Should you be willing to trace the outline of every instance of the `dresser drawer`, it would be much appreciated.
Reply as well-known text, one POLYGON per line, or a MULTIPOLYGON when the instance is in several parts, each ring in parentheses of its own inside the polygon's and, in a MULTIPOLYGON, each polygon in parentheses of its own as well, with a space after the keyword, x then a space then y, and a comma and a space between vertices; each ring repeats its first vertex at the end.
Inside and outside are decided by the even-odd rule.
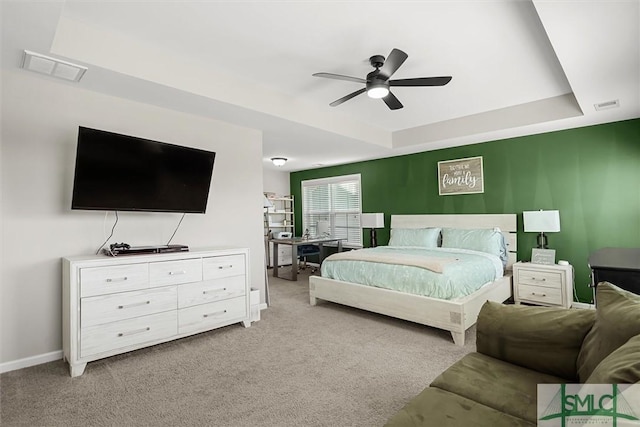
POLYGON ((246 297, 238 297, 221 301, 199 305, 178 310, 178 331, 180 334, 209 329, 218 325, 226 324, 235 319, 239 321, 247 318, 246 297))
POLYGON ((209 280, 195 283, 180 285, 178 288, 178 308, 182 308, 231 298, 245 295, 246 291, 246 276, 245 275, 209 280))
POLYGON ((520 300, 536 302, 552 305, 563 305, 561 288, 524 285, 520 284, 517 288, 518 296, 520 300))
POLYGON ((177 310, 130 319, 117 322, 85 328, 81 330, 80 347, 81 357, 86 357, 95 354, 128 347, 171 337, 177 333, 177 310))
POLYGON ((561 288, 562 284, 562 272, 532 270, 520 268, 522 269, 518 269, 518 276, 517 280, 519 284, 524 284, 526 285, 561 288))
POLYGON ((197 259, 192 259, 176 261, 156 262, 149 264, 149 274, 151 287, 202 281, 202 259, 197 259))
POLYGON ((242 275, 245 274, 245 255, 229 255, 225 256, 203 258, 203 276, 204 280, 242 275))
POLYGON ((80 268, 80 293, 81 297, 86 297, 142 289, 149 287, 149 283, 148 264, 128 264, 115 266, 80 268))
POLYGON ((177 291, 176 286, 167 286, 169 287, 156 288, 139 291, 125 292, 121 293, 84 298, 81 301, 81 328, 118 321, 170 310, 175 310, 177 307, 177 291))

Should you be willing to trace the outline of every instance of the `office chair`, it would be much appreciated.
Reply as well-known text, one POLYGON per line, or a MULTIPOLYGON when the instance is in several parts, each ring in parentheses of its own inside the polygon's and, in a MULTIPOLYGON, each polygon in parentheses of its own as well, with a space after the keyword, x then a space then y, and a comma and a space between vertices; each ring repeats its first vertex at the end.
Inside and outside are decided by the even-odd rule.
MULTIPOLYGON (((297 254, 298 258, 303 262, 298 264, 298 271, 306 270, 307 266, 307 256, 320 255, 319 246, 310 244, 308 245, 302 245, 298 246, 297 250, 297 254)), ((318 268, 314 266, 310 266, 311 273, 314 273, 318 268)))

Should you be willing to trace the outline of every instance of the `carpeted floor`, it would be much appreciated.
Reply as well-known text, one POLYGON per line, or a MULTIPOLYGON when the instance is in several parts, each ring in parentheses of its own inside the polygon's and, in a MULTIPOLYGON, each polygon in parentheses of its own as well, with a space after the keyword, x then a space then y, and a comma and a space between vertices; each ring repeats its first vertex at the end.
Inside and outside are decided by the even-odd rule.
POLYGON ((311 426, 380 426, 448 366, 475 348, 475 327, 468 331, 466 347, 455 347, 449 333, 435 329, 325 302, 313 307, 308 303, 308 275, 303 273, 296 283, 270 277, 271 307, 262 311, 262 319, 247 329, 238 324, 195 336, 90 363, 81 377, 70 378, 66 364, 58 361, 3 374, 0 378, 0 424, 7 426, 311 426))

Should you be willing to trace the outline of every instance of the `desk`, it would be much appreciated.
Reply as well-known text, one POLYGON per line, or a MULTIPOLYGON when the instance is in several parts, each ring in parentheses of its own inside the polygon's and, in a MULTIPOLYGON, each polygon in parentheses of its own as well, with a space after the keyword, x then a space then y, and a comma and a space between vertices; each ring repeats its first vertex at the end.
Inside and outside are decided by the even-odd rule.
POLYGON ((296 281, 297 279, 297 250, 299 245, 318 245, 319 249, 319 263, 321 264, 324 257, 323 254, 323 244, 333 242, 337 242, 338 253, 342 251, 342 238, 316 238, 304 239, 299 237, 288 239, 269 239, 269 241, 273 243, 274 247, 273 272, 273 277, 280 277, 278 274, 278 245, 281 244, 292 246, 292 269, 291 278, 283 277, 280 278, 296 281))

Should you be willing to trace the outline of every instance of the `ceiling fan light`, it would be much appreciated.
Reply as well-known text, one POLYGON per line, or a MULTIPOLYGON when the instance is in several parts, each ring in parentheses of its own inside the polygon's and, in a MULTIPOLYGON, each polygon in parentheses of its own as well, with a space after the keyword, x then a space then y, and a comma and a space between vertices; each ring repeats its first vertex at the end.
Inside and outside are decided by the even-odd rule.
POLYGON ((271 158, 271 160, 274 165, 279 167, 284 165, 287 161, 287 158, 281 157, 273 157, 275 158, 271 158))
POLYGON ((372 86, 374 87, 370 87, 367 91, 367 95, 371 98, 378 99, 386 97, 389 93, 389 89, 387 87, 383 86, 372 86))

